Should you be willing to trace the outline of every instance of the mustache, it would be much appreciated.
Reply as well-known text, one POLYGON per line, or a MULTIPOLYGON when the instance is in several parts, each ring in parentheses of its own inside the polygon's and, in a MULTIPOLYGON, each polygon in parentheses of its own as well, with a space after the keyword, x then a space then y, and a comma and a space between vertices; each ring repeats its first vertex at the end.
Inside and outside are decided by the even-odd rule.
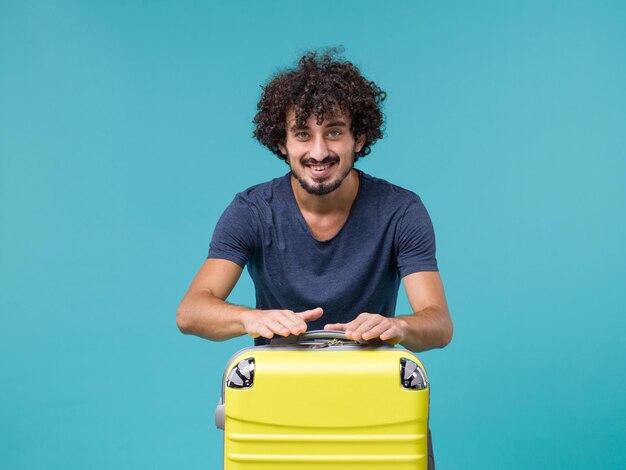
POLYGON ((321 165, 325 164, 338 163, 340 159, 336 156, 328 156, 321 161, 311 158, 305 158, 301 160, 301 164, 306 165, 321 165))

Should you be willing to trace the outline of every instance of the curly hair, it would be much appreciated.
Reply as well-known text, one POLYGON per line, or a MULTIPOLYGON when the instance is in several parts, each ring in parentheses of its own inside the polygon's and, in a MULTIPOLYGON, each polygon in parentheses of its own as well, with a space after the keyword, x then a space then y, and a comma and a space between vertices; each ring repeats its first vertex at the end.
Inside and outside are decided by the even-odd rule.
POLYGON ((283 160, 288 158, 280 152, 279 144, 285 145, 286 137, 286 119, 288 111, 293 108, 295 112, 296 124, 304 127, 311 114, 316 116, 318 125, 322 124, 325 117, 347 113, 351 118, 351 132, 354 137, 365 135, 365 142, 360 151, 356 153, 355 160, 370 153, 372 145, 383 136, 382 128, 384 120, 381 105, 387 95, 372 81, 366 80, 356 66, 345 60, 336 57, 339 49, 333 48, 322 52, 310 51, 300 58, 296 68, 286 70, 273 77, 262 89, 262 94, 257 106, 258 111, 253 120, 255 127, 253 136, 262 144, 283 160))

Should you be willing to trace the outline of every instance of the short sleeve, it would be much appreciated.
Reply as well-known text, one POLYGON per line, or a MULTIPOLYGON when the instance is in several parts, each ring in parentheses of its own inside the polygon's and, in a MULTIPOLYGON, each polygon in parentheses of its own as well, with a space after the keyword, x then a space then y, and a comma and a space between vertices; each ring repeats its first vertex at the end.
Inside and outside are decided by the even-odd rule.
POLYGON ((252 210, 244 200, 238 195, 225 210, 218 222, 215 228, 209 249, 208 258, 226 259, 236 263, 243 268, 251 257, 255 246, 256 233, 256 229, 254 225, 255 219, 252 215, 252 210))
POLYGON ((397 263, 402 278, 412 273, 422 271, 438 271, 434 230, 430 217, 420 198, 416 196, 408 205, 399 223, 397 234, 397 263))

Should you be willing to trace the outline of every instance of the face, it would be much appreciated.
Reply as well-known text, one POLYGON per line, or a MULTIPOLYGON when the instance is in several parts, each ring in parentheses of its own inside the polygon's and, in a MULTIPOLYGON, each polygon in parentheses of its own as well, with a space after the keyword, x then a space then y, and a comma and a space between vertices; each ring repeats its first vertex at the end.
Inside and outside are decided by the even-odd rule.
POLYGON ((355 140, 350 130, 351 121, 349 115, 338 115, 326 118, 321 124, 317 124, 315 116, 310 116, 304 126, 300 127, 296 125, 295 113, 292 109, 287 116, 287 135, 285 145, 279 145, 280 150, 287 158, 292 173, 304 190, 311 194, 320 196, 328 194, 340 187, 341 183, 348 175, 353 166, 355 153, 361 150, 365 140, 365 136, 361 136, 355 140))

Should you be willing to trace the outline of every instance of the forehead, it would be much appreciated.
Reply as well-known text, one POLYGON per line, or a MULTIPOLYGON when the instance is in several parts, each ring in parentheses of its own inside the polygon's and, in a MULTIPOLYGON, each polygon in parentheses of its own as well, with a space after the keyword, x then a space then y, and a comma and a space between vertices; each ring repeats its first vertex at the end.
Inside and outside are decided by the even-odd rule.
MULTIPOLYGON (((307 119, 304 127, 321 127, 335 125, 342 122, 349 126, 351 121, 349 113, 343 113, 339 112, 333 114, 325 115, 323 120, 320 125, 317 122, 317 117, 315 114, 311 114, 307 119)), ((296 121, 296 113, 294 108, 290 108, 287 113, 286 118, 286 127, 289 129, 300 127, 296 121)))

